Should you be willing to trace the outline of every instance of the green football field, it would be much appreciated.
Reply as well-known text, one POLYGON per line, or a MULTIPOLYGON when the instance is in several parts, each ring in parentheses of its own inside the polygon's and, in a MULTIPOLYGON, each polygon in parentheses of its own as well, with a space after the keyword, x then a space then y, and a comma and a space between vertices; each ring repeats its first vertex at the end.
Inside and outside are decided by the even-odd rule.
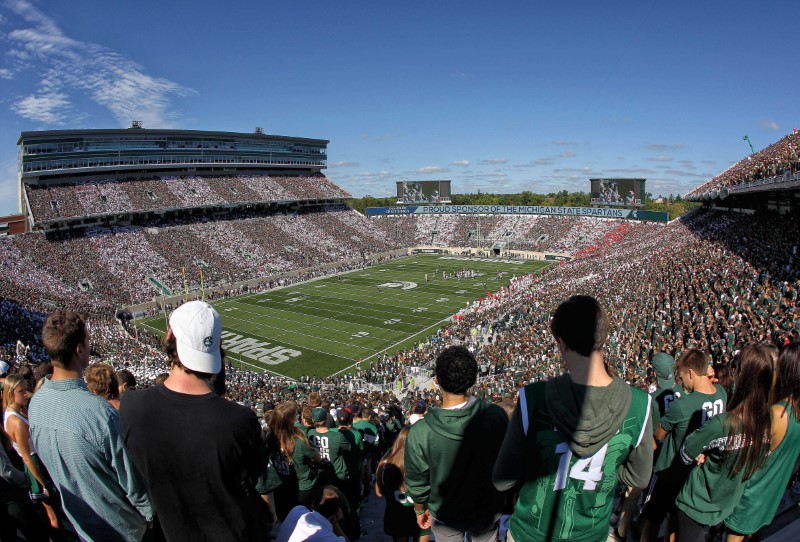
MULTIPOLYGON (((417 255, 396 260, 366 269, 264 292, 213 302, 223 322, 223 342, 230 360, 255 370, 265 370, 292 378, 304 375, 328 376, 346 370, 361 357, 365 362, 385 351, 391 353, 433 333, 441 323, 471 302, 506 285, 514 274, 519 275, 543 268, 547 263, 537 261, 469 258, 443 255, 417 255), (451 274, 465 270, 475 271, 479 276, 467 279, 441 278, 444 272, 451 274)), ((163 315, 145 320, 141 323, 163 335, 165 324, 163 315)))

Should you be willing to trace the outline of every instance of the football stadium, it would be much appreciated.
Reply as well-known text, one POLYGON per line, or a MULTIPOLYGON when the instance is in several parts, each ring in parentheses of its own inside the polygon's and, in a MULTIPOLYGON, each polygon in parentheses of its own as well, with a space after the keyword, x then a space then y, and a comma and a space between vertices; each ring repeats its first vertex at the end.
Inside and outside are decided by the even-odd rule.
MULTIPOLYGON (((130 129, 23 132, 19 138, 19 189, 23 232, 0 238, 4 367, 37 372, 48 360, 39 338, 46 315, 61 310, 81 312, 91 328, 91 360, 131 374, 138 387, 147 387, 171 370, 160 347, 173 311, 189 301, 208 301, 220 315, 225 353, 225 395, 258 413, 290 400, 304 406, 323 396, 327 410, 352 403, 374 406, 381 432, 391 439, 392 424, 410 416, 419 403, 433 408, 443 401, 434 380, 437 356, 454 345, 466 345, 477 360, 478 374, 471 392, 484 401, 513 405, 515 389, 560 375, 564 363, 550 335, 552 311, 573 294, 591 295, 607 308, 611 331, 604 347, 608 369, 633 387, 651 391, 661 384, 655 361, 661 354, 679 358, 685 350, 705 352, 719 378, 730 387, 742 350, 753 344, 773 345, 775 351, 798 341, 800 134, 792 133, 723 172, 685 195, 697 208, 671 221, 662 213, 622 205, 585 207, 425 204, 407 200, 361 213, 346 205, 352 196, 324 174, 327 141, 264 134, 145 129, 135 124, 130 129)), ((785 500, 778 513, 786 522, 794 517, 785 500)), ((606 193, 628 179, 602 183, 606 193)))
POLYGON ((797 0, 766 2, 371 2, 134 2, 2 0, 0 4, 0 455, 0 542, 799 542, 800 526, 800 106, 796 64, 797 0))

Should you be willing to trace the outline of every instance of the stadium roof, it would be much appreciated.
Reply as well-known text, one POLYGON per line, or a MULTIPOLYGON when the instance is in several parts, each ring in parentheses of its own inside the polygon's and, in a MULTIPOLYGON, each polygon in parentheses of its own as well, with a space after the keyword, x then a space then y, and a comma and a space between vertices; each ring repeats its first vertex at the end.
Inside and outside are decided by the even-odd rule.
POLYGON ((227 138, 256 138, 282 140, 288 139, 305 142, 320 144, 328 144, 330 140, 266 134, 255 132, 244 133, 240 132, 212 131, 171 129, 125 128, 119 129, 87 129, 32 131, 21 132, 17 144, 21 144, 23 140, 46 138, 57 138, 91 136, 128 136, 138 134, 153 136, 161 135, 166 136, 186 136, 196 138, 210 138, 214 137, 227 138))

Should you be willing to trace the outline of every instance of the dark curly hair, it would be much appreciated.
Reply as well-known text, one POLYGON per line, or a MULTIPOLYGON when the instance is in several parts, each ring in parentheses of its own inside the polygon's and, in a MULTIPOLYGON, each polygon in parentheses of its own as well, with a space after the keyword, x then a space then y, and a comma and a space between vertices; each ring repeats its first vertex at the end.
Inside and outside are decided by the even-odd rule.
POLYGON ((461 395, 465 394, 469 388, 475 384, 478 372, 478 364, 472 353, 465 346, 451 346, 442 351, 437 357, 435 372, 439 385, 445 392, 461 395))

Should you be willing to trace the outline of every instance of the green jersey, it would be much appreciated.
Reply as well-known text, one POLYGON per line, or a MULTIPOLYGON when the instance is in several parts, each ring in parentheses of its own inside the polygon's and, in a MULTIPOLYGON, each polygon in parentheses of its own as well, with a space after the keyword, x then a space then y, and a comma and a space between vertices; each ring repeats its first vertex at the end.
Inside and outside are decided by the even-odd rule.
POLYGON ((363 439, 358 430, 341 427, 339 429, 331 431, 336 431, 343 435, 350 445, 350 450, 345 455, 345 462, 347 466, 348 472, 351 477, 359 474, 361 469, 361 458, 363 447, 363 439))
POLYGON ((699 428, 711 417, 725 412, 727 401, 727 394, 720 385, 714 384, 715 391, 711 394, 704 394, 697 391, 690 393, 685 393, 679 398, 671 402, 668 410, 660 421, 660 425, 667 433, 654 468, 656 473, 672 469, 679 473, 685 471, 685 467, 679 456, 680 451, 687 436, 699 428))
POLYGON ((295 446, 292 455, 292 463, 289 462, 287 457, 283 450, 272 450, 268 448, 270 455, 270 461, 275 470, 280 477, 283 483, 289 483, 295 478, 297 479, 298 489, 305 490, 313 489, 316 479, 316 475, 312 467, 312 461, 315 455, 315 451, 309 446, 307 442, 300 438, 295 438, 295 446))
POLYGON ((744 488, 743 471, 733 477, 731 472, 733 452, 744 446, 743 440, 739 435, 729 438, 725 423, 726 413, 711 418, 699 429, 687 437, 685 444, 680 453, 685 464, 692 464, 701 453, 705 454, 705 460, 703 464, 693 468, 676 501, 678 508, 695 521, 704 525, 717 525, 732 513, 740 499, 744 488))
POLYGON ((514 511, 509 523, 509 529, 517 541, 605 541, 608 535, 609 523, 617 480, 618 469, 645 437, 650 438, 650 433, 646 435, 651 407, 651 397, 646 393, 633 387, 630 407, 617 433, 593 455, 584 457, 574 455, 569 445, 554 427, 554 421, 546 407, 545 398, 545 382, 538 382, 527 386, 520 391, 519 406, 523 413, 524 455, 531 460, 526 461, 524 479, 514 511))
POLYGON ((800 449, 800 423, 791 407, 784 402, 779 402, 787 409, 788 419, 786 434, 778 446, 769 456, 763 469, 759 470, 746 482, 741 499, 733 512, 724 522, 727 527, 738 533, 751 534, 772 522, 794 468, 800 449))
POLYGON ((321 433, 316 429, 309 430, 309 441, 314 448, 318 450, 322 459, 330 462, 334 469, 336 476, 339 480, 344 480, 350 477, 345 459, 345 455, 351 448, 349 443, 345 437, 337 431, 327 430, 329 431, 321 433))
POLYGON ((378 429, 374 424, 367 420, 358 420, 353 423, 353 427, 360 432, 363 438, 363 449, 365 457, 369 457, 375 454, 379 443, 378 429))
POLYGON ((650 394, 652 398, 651 412, 652 416, 652 427, 657 428, 661 419, 668 412, 672 402, 676 399, 674 388, 658 388, 650 394))

